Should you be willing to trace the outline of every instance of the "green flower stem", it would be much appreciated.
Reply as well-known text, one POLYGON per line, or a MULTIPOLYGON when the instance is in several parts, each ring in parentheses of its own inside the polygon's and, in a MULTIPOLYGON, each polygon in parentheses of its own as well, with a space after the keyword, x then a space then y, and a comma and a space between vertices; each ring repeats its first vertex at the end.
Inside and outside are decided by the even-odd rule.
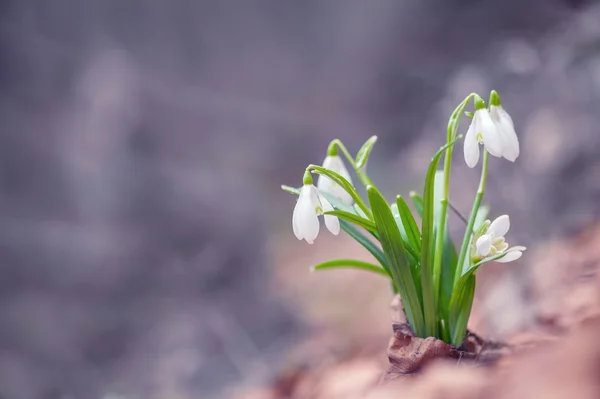
POLYGON ((366 187, 370 185, 375 186, 371 180, 366 173, 362 169, 357 167, 356 162, 354 158, 339 139, 334 139, 330 144, 330 146, 334 145, 338 147, 342 152, 356 173, 358 177, 362 184, 366 187))
MULTIPOLYGON (((440 202, 440 211, 436 234, 435 245, 433 269, 433 284, 437 304, 440 293, 441 267, 445 232, 446 228, 447 215, 447 211, 449 200, 449 184, 453 150, 454 146, 450 146, 446 150, 444 161, 443 193, 440 202)), ((471 93, 456 108, 451 116, 447 129, 447 143, 450 143, 456 135, 464 110, 472 98, 475 94, 471 93)))
POLYGON ((484 194, 487 178, 489 153, 483 148, 483 161, 482 172, 479 186, 470 215, 468 224, 466 229, 461 248, 455 272, 453 285, 455 288, 462 274, 465 260, 468 252, 476 218, 484 194))

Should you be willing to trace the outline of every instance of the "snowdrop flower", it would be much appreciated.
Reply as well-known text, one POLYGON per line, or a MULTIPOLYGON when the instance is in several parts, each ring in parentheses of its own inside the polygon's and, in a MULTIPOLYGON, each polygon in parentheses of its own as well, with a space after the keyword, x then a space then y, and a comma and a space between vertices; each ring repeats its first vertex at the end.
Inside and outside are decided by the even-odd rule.
POLYGON ((465 137, 464 150, 465 161, 469 167, 473 168, 477 163, 479 159, 479 144, 483 144, 485 148, 492 156, 499 157, 503 157, 513 163, 519 155, 519 145, 518 138, 514 129, 514 125, 511 118, 501 105, 500 98, 496 91, 492 91, 490 99, 490 110, 485 109, 485 104, 479 96, 475 96, 475 112, 471 123, 465 137))
MULTIPOLYGON (((333 181, 328 177, 323 175, 319 175, 317 184, 317 188, 321 191, 332 195, 348 205, 352 205, 353 200, 349 193, 341 186, 333 181)), ((328 153, 322 165, 325 168, 337 173, 346 179, 351 184, 353 183, 349 173, 337 151, 337 147, 332 144, 328 150, 328 153)))
POLYGON ((508 242, 507 244, 504 237, 510 227, 509 215, 502 215, 492 222, 486 221, 479 236, 474 241, 472 252, 476 262, 486 258, 502 253, 506 253, 506 255, 496 260, 497 262, 506 263, 519 259, 526 248, 522 246, 516 246, 509 249, 508 242))
POLYGON ((497 128, 489 112, 485 107, 485 104, 479 96, 475 96, 475 111, 473 118, 465 136, 464 147, 464 155, 466 164, 471 168, 476 165, 479 159, 480 153, 479 145, 483 144, 486 150, 492 155, 498 157, 502 157, 503 148, 503 144, 497 128))
POLYGON ((490 115, 495 124, 502 141, 502 156, 513 163, 519 155, 520 150, 518 138, 515 131, 513 122, 511 117, 502 107, 499 95, 496 91, 492 91, 490 98, 490 115))
MULTIPOLYGON (((312 177, 307 170, 304 179, 304 184, 301 191, 293 212, 293 231, 296 237, 300 240, 304 239, 307 243, 312 244, 318 235, 320 227, 318 217, 326 212, 335 210, 330 202, 318 192, 317 188, 312 183, 312 177)), ((330 215, 324 215, 325 224, 328 230, 334 235, 338 235, 340 231, 340 225, 337 217, 330 215)))

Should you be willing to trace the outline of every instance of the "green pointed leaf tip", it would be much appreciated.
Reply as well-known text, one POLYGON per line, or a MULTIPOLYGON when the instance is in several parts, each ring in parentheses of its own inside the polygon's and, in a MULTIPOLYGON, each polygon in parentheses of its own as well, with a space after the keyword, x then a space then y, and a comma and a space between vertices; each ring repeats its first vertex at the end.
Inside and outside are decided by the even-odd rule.
POLYGON ((374 135, 365 142, 357 154, 356 159, 356 167, 360 169, 364 168, 366 165, 371 152, 373 147, 377 140, 377 136, 374 135))
POLYGON ((403 245, 400 233, 389 206, 385 199, 374 186, 368 186, 367 189, 368 198, 372 208, 374 220, 378 230, 380 242, 388 264, 390 269, 390 273, 399 290, 409 323, 418 336, 424 336, 425 330, 422 308, 413 279, 411 269, 405 249, 403 245))

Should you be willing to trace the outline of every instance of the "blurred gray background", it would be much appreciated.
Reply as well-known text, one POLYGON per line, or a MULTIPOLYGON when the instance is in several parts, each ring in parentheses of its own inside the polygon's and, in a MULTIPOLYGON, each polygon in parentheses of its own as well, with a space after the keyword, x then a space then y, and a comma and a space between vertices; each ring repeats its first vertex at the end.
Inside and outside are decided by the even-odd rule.
MULTIPOLYGON (((370 163, 371 175, 389 195, 418 188, 431 154, 443 143, 448 115, 468 93, 498 90, 517 127, 523 152, 515 165, 492 159, 487 197, 495 215, 511 213, 515 241, 531 247, 549 238, 574 234, 600 219, 600 8, 595 1, 541 0, 476 1, 472 0, 277 1, 125 0, 5 0, 0 7, 0 399, 102 398, 113 391, 131 397, 224 397, 231 386, 267 380, 276 373, 288 348, 308 331, 290 304, 273 289, 270 236, 291 240, 292 197, 279 190, 280 183, 299 185, 304 166, 322 161, 329 140, 340 137, 353 152, 372 134, 380 136, 370 163)), ((466 214, 480 173, 463 167, 458 150, 453 174, 453 200, 466 214)))

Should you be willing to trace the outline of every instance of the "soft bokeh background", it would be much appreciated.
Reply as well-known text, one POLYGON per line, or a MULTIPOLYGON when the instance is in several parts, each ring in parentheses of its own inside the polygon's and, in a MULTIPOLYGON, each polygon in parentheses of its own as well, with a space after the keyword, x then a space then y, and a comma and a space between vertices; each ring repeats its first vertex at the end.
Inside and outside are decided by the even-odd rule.
MULTIPOLYGON (((147 0, 12 0, 0 4, 0 397, 5 398, 190 398, 227 397, 232 391, 267 382, 291 364, 318 362, 327 354, 366 350, 384 352, 390 329, 387 307, 391 299, 388 284, 377 277, 348 271, 311 274, 308 266, 324 259, 367 255, 346 237, 323 234, 313 246, 295 240, 290 227, 294 198, 278 189, 280 184, 300 185, 303 167, 322 161, 329 140, 338 137, 354 152, 373 133, 380 137, 369 164, 372 177, 389 196, 418 188, 431 155, 443 143, 448 115, 468 93, 498 90, 517 127, 523 153, 514 165, 493 158, 486 199, 492 206, 492 215, 511 214, 510 241, 531 248, 520 262, 482 271, 472 325, 483 333, 499 336, 531 328, 534 322, 529 304, 530 260, 542 256, 548 243, 586 230, 600 219, 600 10, 596 1, 556 0, 253 1, 147 0)), ((452 200, 466 214, 479 177, 458 159, 453 170, 452 200)), ((461 235, 461 221, 450 219, 455 233, 461 235)))

